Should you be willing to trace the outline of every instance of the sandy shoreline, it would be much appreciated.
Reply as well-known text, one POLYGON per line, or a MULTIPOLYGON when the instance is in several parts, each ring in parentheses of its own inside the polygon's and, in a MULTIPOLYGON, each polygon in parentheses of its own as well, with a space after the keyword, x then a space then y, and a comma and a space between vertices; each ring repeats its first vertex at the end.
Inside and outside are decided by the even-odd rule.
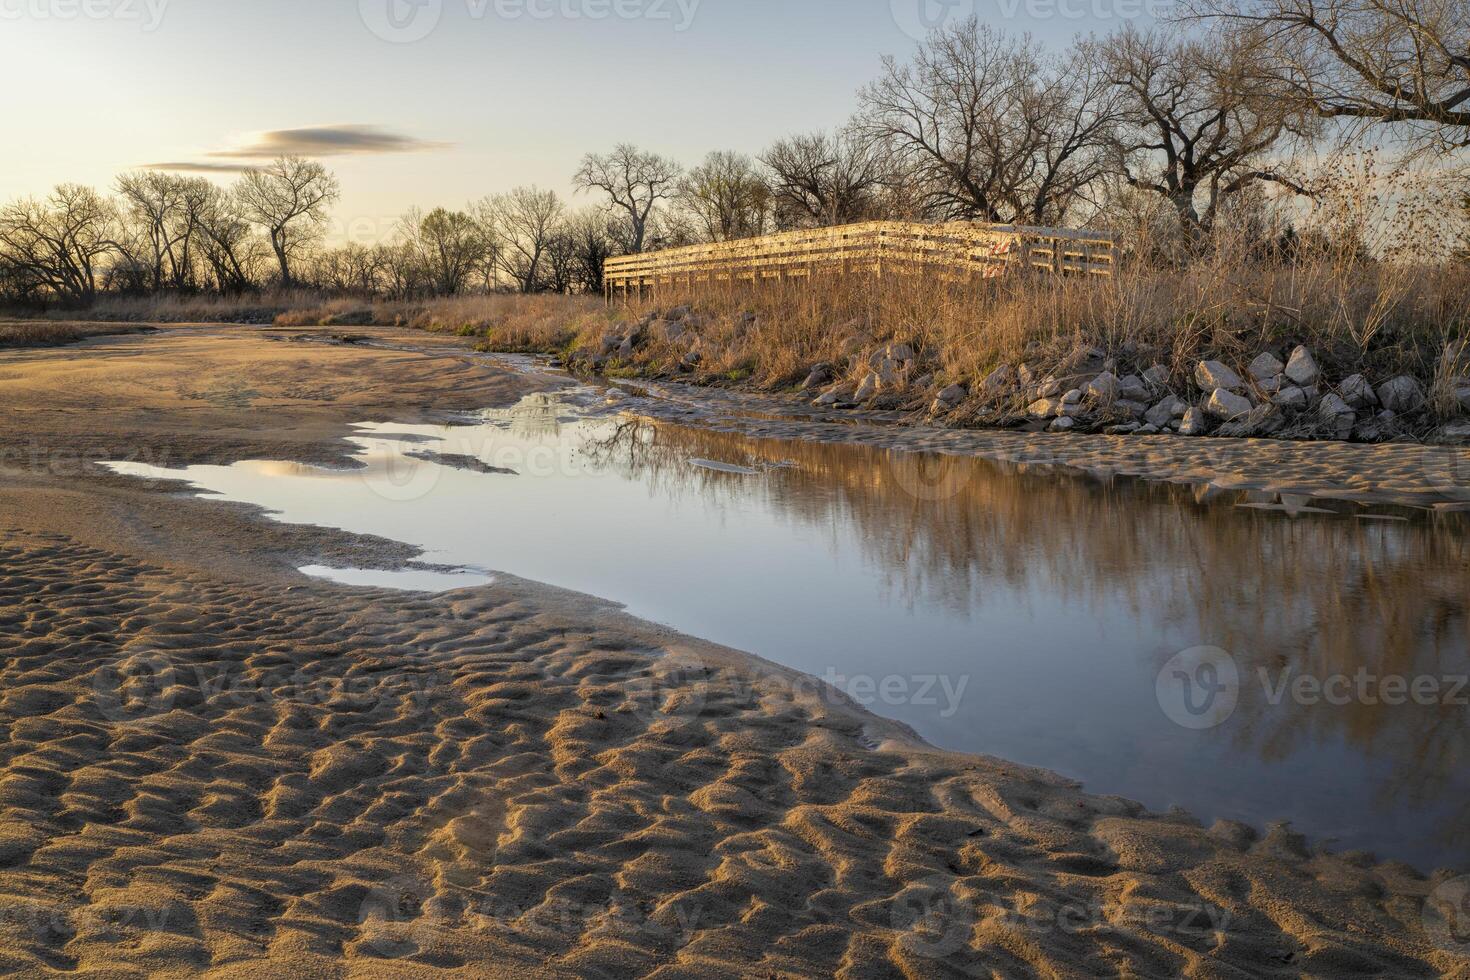
MULTIPOLYGON (((636 620, 600 601, 513 579, 441 597, 344 588, 303 579, 292 566, 310 558, 390 565, 407 557, 391 543, 259 521, 247 508, 160 493, 88 465, 130 453, 166 465, 259 458, 341 462, 347 421, 407 421, 511 402, 543 382, 461 356, 447 340, 441 355, 295 342, 275 331, 188 328, 55 350, 0 353, 0 393, 10 413, 0 443, 0 622, 5 622, 0 811, 0 969, 26 974, 259 976, 752 974, 780 976, 993 975, 1470 975, 1466 950, 1424 918, 1425 899, 1448 879, 1355 855, 1313 854, 1296 835, 1154 814, 1031 769, 928 749, 782 669, 636 620)), ((1413 447, 1180 444, 1121 461, 1106 436, 1065 441, 1064 462, 1081 466, 1172 467, 1161 475, 1340 491, 1419 506, 1456 505, 1458 456, 1426 456, 1413 447)), ((922 448, 1025 454, 1011 434, 834 430, 823 423, 742 418, 743 432, 903 442, 922 448)))

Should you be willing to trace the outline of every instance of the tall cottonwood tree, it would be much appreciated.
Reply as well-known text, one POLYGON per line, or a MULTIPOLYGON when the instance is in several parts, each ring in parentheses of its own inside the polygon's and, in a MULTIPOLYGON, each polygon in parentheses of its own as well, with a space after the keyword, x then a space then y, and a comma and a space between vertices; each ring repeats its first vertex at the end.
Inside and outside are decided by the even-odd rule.
POLYGON ((517 188, 494 199, 494 214, 501 241, 499 259, 501 267, 523 293, 534 292, 542 286, 547 251, 559 229, 565 206, 556 193, 531 186, 517 188))
POLYGON ((147 272, 147 288, 159 291, 166 288, 183 289, 192 285, 195 277, 195 249, 201 214, 210 199, 214 185, 204 178, 192 178, 160 171, 140 171, 121 175, 116 185, 125 216, 132 226, 140 247, 133 250, 132 261, 147 272))
POLYGON ((627 218, 630 252, 642 252, 647 242, 650 220, 659 201, 670 199, 676 191, 681 169, 678 164, 669 159, 624 143, 606 155, 587 154, 573 180, 583 189, 600 191, 608 196, 610 208, 627 218))
POLYGON ((118 241, 119 225, 115 204, 92 188, 76 184, 61 184, 45 200, 25 199, 10 203, 0 210, 0 256, 15 276, 19 276, 70 305, 86 306, 96 298, 99 280, 109 262, 123 254, 118 241))
POLYGON ((245 216, 265 230, 279 267, 280 283, 284 289, 294 285, 291 266, 292 259, 320 236, 327 219, 327 210, 340 194, 337 178, 318 162, 297 156, 282 156, 264 167, 247 169, 234 190, 245 216))
POLYGON ((820 131, 783 138, 771 145, 761 156, 772 191, 774 221, 782 229, 846 224, 884 216, 880 202, 884 188, 892 181, 893 173, 881 146, 850 128, 834 133, 820 131))
POLYGON ((1051 57, 1028 37, 1012 38, 972 18, 934 32, 909 64, 886 58, 880 78, 862 91, 859 124, 864 135, 884 147, 920 191, 923 210, 932 217, 977 219, 995 222, 1062 223, 1107 169, 1107 149, 1116 120, 1116 91, 1095 63, 1079 50, 1051 57))
POLYGON ((440 295, 455 295, 465 288, 480 267, 485 246, 476 223, 469 214, 437 207, 425 216, 412 211, 403 221, 405 234, 419 252, 424 269, 434 292, 440 295))
POLYGON ((709 241, 724 241, 759 236, 767 230, 771 209, 772 192, 751 158, 735 151, 712 151, 701 164, 689 171, 680 182, 677 200, 695 219, 709 241))
POLYGON ((1470 146, 1470 4, 1463 0, 1193 0, 1194 11, 1219 19, 1244 42, 1257 46, 1273 75, 1304 105, 1323 118, 1359 124, 1391 124, 1418 149, 1450 150, 1470 146))
POLYGON ((1141 32, 1128 27, 1093 47, 1093 54, 1122 95, 1119 120, 1113 135, 1118 171, 1132 188, 1161 195, 1173 209, 1183 229, 1196 240, 1210 231, 1224 202, 1258 183, 1274 183, 1304 194, 1306 190, 1270 158, 1288 136, 1308 134, 1307 122, 1262 69, 1257 49, 1232 37, 1185 37, 1163 31, 1141 32))

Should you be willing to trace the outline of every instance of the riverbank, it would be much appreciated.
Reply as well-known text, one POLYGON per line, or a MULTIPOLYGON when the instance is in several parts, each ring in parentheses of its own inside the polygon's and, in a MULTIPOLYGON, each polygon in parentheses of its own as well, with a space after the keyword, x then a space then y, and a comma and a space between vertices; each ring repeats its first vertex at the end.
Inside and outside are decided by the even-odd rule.
MULTIPOLYGON (((387 568, 413 557, 389 541, 264 522, 246 508, 107 475, 94 462, 132 457, 163 465, 269 458, 341 465, 351 421, 442 421, 556 384, 469 357, 453 339, 364 328, 373 346, 296 331, 188 328, 0 356, 0 389, 13 412, 0 439, 5 560, 0 566, 0 612, 18 641, 4 668, 3 897, 6 968, 190 975, 496 974, 767 973, 798 976, 999 973, 1011 975, 1470 975, 1470 965, 1425 900, 1453 882, 1359 854, 1315 854, 1294 834, 1150 813, 1124 800, 1088 795, 1059 777, 989 759, 938 752, 775 666, 634 620, 602 601, 503 576, 486 588, 434 596, 347 588, 302 578, 294 565, 313 559, 387 568)), ((1207 442, 1154 437, 1159 448, 1128 464, 1129 440, 873 428, 847 434, 961 452, 1070 454, 1082 464, 1175 467, 1174 473, 1291 481, 1300 465, 1321 491, 1405 493, 1421 503, 1456 503, 1440 481, 1413 445, 1253 459, 1258 442, 1206 459, 1207 442)), ((758 418, 732 400, 729 423, 814 435, 839 429, 823 419, 758 418)))

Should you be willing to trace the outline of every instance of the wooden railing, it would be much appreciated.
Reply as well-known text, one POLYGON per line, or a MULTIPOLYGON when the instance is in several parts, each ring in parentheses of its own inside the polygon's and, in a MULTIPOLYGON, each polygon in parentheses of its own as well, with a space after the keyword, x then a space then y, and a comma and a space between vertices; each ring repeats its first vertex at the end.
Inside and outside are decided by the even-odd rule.
POLYGON ((615 257, 605 262, 606 295, 664 285, 773 280, 809 276, 818 271, 878 273, 919 270, 949 278, 996 277, 1022 267, 1057 273, 1111 275, 1114 263, 1114 242, 1107 234, 1048 228, 963 222, 928 224, 897 222, 872 222, 781 233, 759 237, 615 257))

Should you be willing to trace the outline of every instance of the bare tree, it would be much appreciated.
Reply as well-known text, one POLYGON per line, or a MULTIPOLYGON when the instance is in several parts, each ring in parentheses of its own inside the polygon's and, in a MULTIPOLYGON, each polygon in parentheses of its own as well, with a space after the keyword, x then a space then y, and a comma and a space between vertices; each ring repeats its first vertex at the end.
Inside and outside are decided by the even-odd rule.
POLYGON ((675 191, 681 170, 675 162, 655 154, 642 151, 630 144, 620 144, 608 155, 588 154, 573 180, 583 189, 600 190, 608 196, 611 208, 624 213, 628 219, 630 251, 639 252, 644 250, 650 218, 658 201, 670 198, 675 191))
POLYGON ((1396 124, 1415 146, 1445 149, 1470 146, 1470 5, 1463 0, 1195 0, 1196 12, 1219 18, 1240 31, 1245 41, 1259 45, 1269 60, 1271 71, 1303 102, 1322 117, 1356 123, 1396 124))
POLYGON ((123 253, 118 241, 118 218, 114 204, 91 188, 74 184, 61 184, 43 201, 28 199, 16 201, 0 209, 0 256, 12 269, 67 304, 88 305, 96 298, 99 280, 108 259, 123 253))
POLYGON ((296 156, 284 156, 263 167, 246 170, 235 189, 246 217, 265 229, 279 266, 280 284, 284 289, 292 286, 291 259, 318 238, 326 221, 327 209, 339 196, 338 181, 320 163, 296 156))
POLYGON ((680 182, 677 197, 680 204, 695 218, 709 241, 723 241, 758 236, 767 230, 771 209, 772 193, 750 157, 732 151, 714 151, 698 166, 688 172, 680 182))
POLYGON ((326 250, 317 255, 313 263, 313 277, 317 285, 336 291, 364 296, 371 296, 378 293, 384 256, 377 247, 370 248, 359 243, 350 242, 340 247, 326 250))
POLYGON ((1186 38, 1159 32, 1142 33, 1128 28, 1103 41, 1095 50, 1110 79, 1123 93, 1122 112, 1114 143, 1119 171, 1131 187, 1163 196, 1172 207, 1187 235, 1196 240, 1212 228, 1223 202, 1255 184, 1268 181, 1306 194, 1300 183, 1269 162, 1268 155, 1293 133, 1306 134, 1305 125, 1277 85, 1262 74, 1254 49, 1231 38, 1186 38))
POLYGON ((410 299, 428 289, 429 277, 418 250, 411 242, 402 241, 391 244, 377 246, 375 250, 381 271, 384 290, 391 299, 410 299))
POLYGON ((879 195, 893 176, 881 146, 850 129, 833 134, 819 131, 778 140, 760 158, 769 171, 775 224, 781 229, 846 224, 883 216, 879 195))
POLYGON ((468 284, 479 268, 484 247, 476 222, 469 214, 438 208, 425 215, 412 211, 403 222, 406 239, 412 242, 417 249, 434 291, 441 295, 456 295, 468 284))
POLYGON ((565 219, 562 232, 569 240, 573 259, 572 284, 575 289, 594 294, 602 294, 604 287, 604 269, 606 261, 618 252, 609 217, 599 210, 589 209, 576 212, 565 219))
MULTIPOLYGON (((142 171, 119 176, 117 186, 126 214, 134 225, 146 256, 147 288, 158 290, 169 288, 182 289, 191 285, 194 275, 193 249, 201 211, 208 199, 213 185, 203 178, 192 178, 156 171, 142 171)), ((133 260, 141 265, 146 260, 136 253, 133 260)))
POLYGON ((883 76, 862 91, 860 123, 865 135, 883 145, 902 166, 907 179, 923 189, 924 210, 932 216, 1059 224, 1106 168, 1106 148, 1116 118, 1115 93, 1098 67, 1078 52, 1050 58, 1029 38, 1012 39, 972 19, 934 32, 908 66, 885 58, 883 76))
POLYGON ((231 192, 223 190, 211 184, 199 204, 196 222, 199 230, 198 239, 200 250, 215 282, 215 288, 222 293, 238 293, 254 288, 263 248, 243 210, 239 199, 231 192))
POLYGON ((495 198, 494 207, 497 227, 501 237, 500 266, 516 283, 521 292, 530 293, 542 287, 543 265, 547 249, 558 229, 558 224, 565 210, 564 205, 554 191, 542 191, 533 186, 517 188, 495 198))

